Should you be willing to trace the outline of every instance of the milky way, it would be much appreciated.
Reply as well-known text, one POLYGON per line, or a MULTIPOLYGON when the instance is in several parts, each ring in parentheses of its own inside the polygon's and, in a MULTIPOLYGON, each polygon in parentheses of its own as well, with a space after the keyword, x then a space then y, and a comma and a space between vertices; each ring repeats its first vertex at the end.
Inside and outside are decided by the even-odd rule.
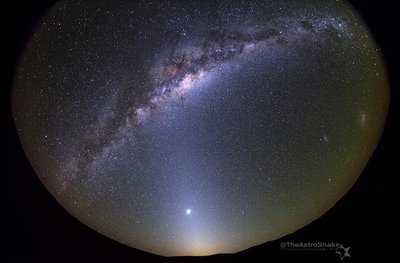
POLYGON ((335 1, 321 3, 317 1, 230 1, 226 3, 200 2, 161 2, 110 3, 100 1, 93 5, 77 2, 62 2, 54 6, 32 37, 17 72, 13 97, 13 115, 25 152, 42 181, 53 195, 72 215, 99 232, 129 246, 162 255, 200 255, 238 251, 288 234, 318 218, 331 207, 350 189, 371 155, 379 138, 387 108, 387 84, 384 66, 377 47, 362 22, 347 4, 335 1))
MULTIPOLYGON (((344 22, 337 18, 327 17, 318 18, 312 21, 299 18, 286 17, 279 19, 273 19, 263 26, 255 26, 251 28, 246 28, 242 31, 225 30, 213 30, 206 35, 204 41, 195 46, 185 47, 186 50, 176 50, 171 58, 166 58, 161 65, 157 65, 153 78, 154 79, 153 90, 147 94, 130 108, 126 114, 126 121, 112 134, 107 134, 102 138, 96 138, 95 148, 99 153, 91 151, 88 155, 83 157, 79 169, 83 169, 87 165, 90 158, 96 158, 98 154, 103 158, 108 158, 109 147, 118 147, 131 133, 134 129, 148 118, 151 113, 161 107, 167 106, 185 95, 197 80, 205 75, 211 70, 216 67, 222 66, 226 63, 248 53, 262 52, 266 49, 273 49, 277 45, 284 45, 297 40, 306 41, 315 38, 325 30, 335 30, 339 34, 347 34, 344 22)), ((98 128, 106 130, 110 128, 104 126, 108 119, 103 119, 98 128)), ((94 142, 85 142, 89 144, 94 142)), ((74 172, 78 169, 72 169, 74 172)))

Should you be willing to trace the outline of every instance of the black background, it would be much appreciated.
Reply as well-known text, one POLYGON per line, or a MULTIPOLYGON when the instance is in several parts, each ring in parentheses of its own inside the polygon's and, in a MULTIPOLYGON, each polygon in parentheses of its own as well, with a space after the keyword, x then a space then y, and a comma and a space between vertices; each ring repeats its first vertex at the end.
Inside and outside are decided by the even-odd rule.
POLYGON ((396 205, 395 160, 399 156, 398 149, 394 144, 400 132, 400 119, 398 108, 399 67, 395 55, 397 50, 395 38, 398 31, 394 4, 390 5, 382 1, 370 1, 356 0, 350 1, 364 18, 383 52, 389 71, 391 86, 391 103, 388 118, 383 135, 376 151, 357 182, 347 195, 343 198, 327 213, 313 223, 294 233, 278 240, 266 243, 232 255, 219 255, 208 257, 166 258, 157 256, 128 247, 101 235, 82 224, 65 211, 42 185, 25 156, 16 133, 11 112, 10 96, 14 73, 22 50, 32 31, 43 16, 45 11, 52 6, 54 1, 38 1, 20 0, 7 2, 7 26, 6 105, 7 139, 6 150, 7 161, 6 184, 7 221, 6 248, 9 262, 109 262, 179 262, 183 261, 196 262, 272 262, 280 261, 329 262, 341 262, 339 255, 331 251, 293 251, 281 250, 280 242, 337 242, 350 247, 351 258, 345 258, 342 262, 395 262, 400 223, 395 218, 396 205))

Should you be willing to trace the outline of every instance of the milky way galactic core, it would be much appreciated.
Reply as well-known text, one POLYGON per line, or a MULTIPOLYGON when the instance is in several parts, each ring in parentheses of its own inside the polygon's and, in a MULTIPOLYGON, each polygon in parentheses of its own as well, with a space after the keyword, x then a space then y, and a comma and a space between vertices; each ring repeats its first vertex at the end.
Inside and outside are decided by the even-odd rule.
POLYGON ((124 244, 160 255, 201 255, 235 252, 287 235, 317 219, 335 204, 354 184, 376 147, 383 127, 388 106, 388 82, 380 51, 364 23, 347 3, 340 1, 151 1, 60 1, 47 13, 28 43, 16 74, 12 98, 13 114, 23 148, 34 169, 47 189, 69 213, 93 229, 124 244))

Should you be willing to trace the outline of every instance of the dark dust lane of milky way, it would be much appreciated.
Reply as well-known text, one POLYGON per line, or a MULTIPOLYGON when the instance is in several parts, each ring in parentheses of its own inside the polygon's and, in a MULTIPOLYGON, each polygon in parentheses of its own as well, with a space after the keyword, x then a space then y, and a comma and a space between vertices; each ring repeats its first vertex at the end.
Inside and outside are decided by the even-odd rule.
POLYGON ((346 3, 339 1, 162 1, 100 1, 90 4, 85 1, 61 1, 51 9, 31 37, 16 74, 12 100, 15 123, 25 152, 44 185, 67 211, 90 227, 111 238, 133 247, 161 255, 202 255, 238 251, 291 233, 318 218, 336 203, 353 185, 373 152, 380 137, 388 105, 388 90, 387 77, 379 49, 362 21, 346 3))

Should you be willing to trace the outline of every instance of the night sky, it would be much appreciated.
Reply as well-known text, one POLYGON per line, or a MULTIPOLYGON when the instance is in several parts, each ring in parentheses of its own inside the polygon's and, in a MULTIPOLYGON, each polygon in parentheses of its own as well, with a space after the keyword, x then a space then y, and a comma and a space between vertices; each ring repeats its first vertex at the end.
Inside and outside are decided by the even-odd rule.
POLYGON ((376 147, 385 121, 389 97, 388 82, 380 51, 363 22, 346 3, 334 1, 239 1, 155 2, 97 1, 93 4, 86 1, 57 2, 32 35, 17 71, 12 97, 13 117, 24 151, 44 185, 67 211, 93 229, 120 242, 139 249, 161 255, 204 255, 239 251, 288 234, 308 224, 329 210, 354 184, 376 147))

